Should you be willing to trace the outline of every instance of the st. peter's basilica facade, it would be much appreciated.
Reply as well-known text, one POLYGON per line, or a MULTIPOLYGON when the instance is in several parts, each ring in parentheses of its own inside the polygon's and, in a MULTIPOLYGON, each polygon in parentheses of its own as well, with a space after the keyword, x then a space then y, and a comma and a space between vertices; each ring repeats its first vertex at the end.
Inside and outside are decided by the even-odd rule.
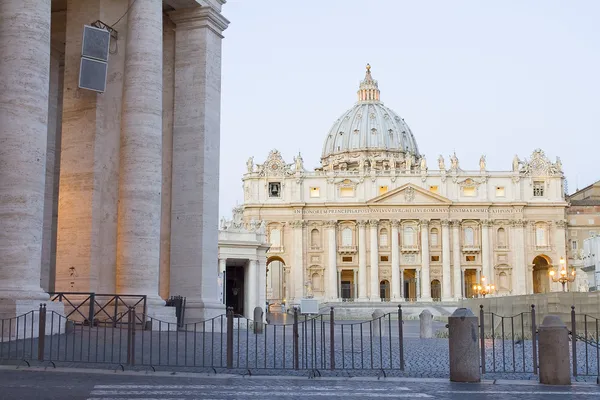
POLYGON ((494 284, 493 295, 510 295, 547 292, 557 289, 549 278, 548 269, 565 256, 565 208, 562 167, 559 159, 551 162, 541 150, 535 150, 528 159, 507 160, 508 169, 504 171, 489 171, 483 156, 474 170, 460 164, 457 156, 429 158, 420 153, 413 133, 403 119, 381 102, 378 86, 367 65, 366 75, 358 90, 358 101, 335 122, 325 138, 320 166, 311 171, 305 169, 300 153, 291 164, 285 161, 279 151, 272 150, 264 162, 257 164, 250 158, 243 178, 244 192, 243 216, 246 223, 265 221, 270 248, 267 254, 267 300, 272 303, 284 301, 295 305, 302 298, 313 297, 325 302, 348 301, 451 301, 475 295, 473 285, 494 284))

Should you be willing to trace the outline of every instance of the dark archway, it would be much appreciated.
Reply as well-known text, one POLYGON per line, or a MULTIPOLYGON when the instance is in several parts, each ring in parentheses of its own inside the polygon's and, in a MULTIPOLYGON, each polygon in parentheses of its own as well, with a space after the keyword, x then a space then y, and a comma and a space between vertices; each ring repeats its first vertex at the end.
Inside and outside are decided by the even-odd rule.
POLYGON ((390 284, 388 280, 383 280, 381 281, 380 282, 380 298, 384 301, 390 301, 390 284))
POLYGON ((435 279, 431 282, 431 295, 433 300, 436 301, 441 301, 441 284, 439 280, 435 279))
POLYGON ((286 274, 286 264, 283 258, 273 255, 268 258, 266 262, 266 285, 265 289, 267 302, 270 310, 276 312, 281 311, 281 306, 288 294, 288 284, 286 274))
POLYGON ((533 266, 532 276, 533 288, 533 293, 546 293, 550 291, 549 275, 549 271, 551 264, 550 258, 545 255, 537 255, 532 262, 533 266))

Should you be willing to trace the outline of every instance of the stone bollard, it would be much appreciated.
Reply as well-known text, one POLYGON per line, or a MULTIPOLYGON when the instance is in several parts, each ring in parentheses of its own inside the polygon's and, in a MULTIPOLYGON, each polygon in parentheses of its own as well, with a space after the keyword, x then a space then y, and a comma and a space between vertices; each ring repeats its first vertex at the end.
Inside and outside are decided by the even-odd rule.
POLYGON ((429 310, 426 309, 421 312, 419 316, 420 322, 420 339, 428 339, 433 337, 433 327, 432 329, 433 315, 429 310))
POLYGON ((459 308, 448 318, 449 338, 449 353, 450 375, 450 381, 455 382, 480 382, 481 378, 480 371, 478 338, 478 319, 469 308, 459 308))
POLYGON ((376 309, 372 314, 372 319, 371 323, 372 329, 372 333, 373 337, 378 337, 380 334, 380 325, 383 326, 384 322, 383 318, 384 314, 384 312, 380 309, 376 309))
POLYGON ((540 383, 551 385, 571 385, 570 357, 568 331, 561 318, 555 315, 547 315, 539 327, 539 373, 540 383))
POLYGON ((261 307, 258 306, 254 308, 254 315, 253 322, 254 334, 262 334, 263 332, 263 311, 261 307))

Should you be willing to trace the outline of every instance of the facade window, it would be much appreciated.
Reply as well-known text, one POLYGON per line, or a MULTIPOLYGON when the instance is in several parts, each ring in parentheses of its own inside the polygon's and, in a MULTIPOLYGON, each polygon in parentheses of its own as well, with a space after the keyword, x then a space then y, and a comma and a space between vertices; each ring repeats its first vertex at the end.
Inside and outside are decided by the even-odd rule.
POLYGON ((351 256, 343 256, 342 258, 342 262, 351 263, 353 261, 353 257, 351 256))
POLYGON ((313 229, 311 232, 311 247, 315 248, 319 248, 320 246, 320 233, 318 229, 313 229))
POLYGON ((429 187, 429 191, 433 192, 431 193, 435 193, 437 194, 439 189, 437 185, 432 185, 429 187))
POLYGON ((464 197, 475 197, 476 195, 476 188, 474 187, 465 187, 462 189, 462 193, 464 197))
POLYGON ((575 251, 577 250, 578 246, 578 245, 577 241, 572 241, 572 250, 575 251))
POLYGON ((547 246, 547 242, 546 231, 545 227, 541 226, 537 226, 536 229, 536 245, 539 246, 547 246))
POLYGON ((388 245, 388 234, 387 229, 383 228, 380 232, 379 243, 380 247, 387 247, 388 245))
POLYGON ((352 246, 353 242, 352 231, 352 229, 347 227, 342 230, 342 246, 352 246))
POLYGON ((384 193, 388 192, 388 186, 380 186, 379 189, 379 195, 386 194, 384 193))
POLYGON ((311 187, 310 190, 310 197, 312 198, 316 198, 320 197, 320 192, 319 187, 311 187))
POLYGON ((503 187, 496 187, 496 197, 505 197, 505 188, 503 187))
POLYGON ((436 228, 432 228, 430 232, 430 245, 433 246, 438 246, 439 244, 439 236, 438 229, 436 228))
POLYGON ((410 227, 405 227, 403 233, 403 242, 404 246, 413 246, 415 245, 415 241, 414 234, 415 236, 414 228, 410 227))
POLYGON ((440 256, 438 255, 432 255, 431 258, 431 262, 439 262, 440 260, 440 256))
POLYGON ((343 187, 341 188, 340 189, 340 197, 346 197, 344 198, 350 197, 354 197, 354 188, 350 187, 343 187))
POLYGON ((270 182, 269 185, 269 197, 276 198, 282 197, 281 196, 281 186, 280 182, 270 182))
POLYGON ((387 262, 389 261, 389 257, 387 256, 380 256, 380 261, 383 262, 387 262))
POLYGON ((476 260, 476 256, 474 255, 467 255, 465 258, 466 262, 475 262, 476 260))
POLYGON ((497 232, 498 246, 502 248, 507 246, 507 241, 506 230, 503 228, 499 228, 497 232))
POLYGON ((534 181, 533 184, 533 196, 536 197, 543 197, 544 195, 544 185, 545 185, 543 181, 534 181))
POLYGON ((274 247, 280 247, 281 245, 281 232, 279 229, 275 228, 270 230, 270 244, 274 247))
POLYGON ((471 227, 466 227, 464 230, 464 238, 465 246, 474 246, 475 243, 474 238, 474 229, 471 227))

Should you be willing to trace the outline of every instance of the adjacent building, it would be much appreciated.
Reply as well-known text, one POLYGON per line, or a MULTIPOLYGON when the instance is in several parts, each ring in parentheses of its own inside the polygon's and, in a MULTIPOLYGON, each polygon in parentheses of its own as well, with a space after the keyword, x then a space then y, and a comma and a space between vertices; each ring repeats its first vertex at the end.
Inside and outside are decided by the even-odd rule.
POLYGON ((507 162, 507 170, 497 171, 488 169, 485 156, 469 162, 460 162, 457 155, 428 157, 419 150, 417 138, 403 118, 381 101, 379 86, 368 65, 366 74, 359 86, 356 102, 336 119, 329 131, 325 131, 320 166, 307 170, 299 153, 290 163, 278 150, 271 150, 265 160, 257 163, 250 157, 243 179, 244 197, 243 209, 244 221, 265 221, 270 247, 267 254, 267 300, 272 303, 298 304, 301 298, 314 297, 326 302, 351 301, 450 301, 476 295, 476 286, 494 285, 493 295, 510 295, 548 292, 560 288, 549 279, 549 268, 559 264, 559 259, 566 256, 566 203, 563 188, 564 177, 560 160, 551 161, 539 148, 526 158, 515 157, 507 162))

